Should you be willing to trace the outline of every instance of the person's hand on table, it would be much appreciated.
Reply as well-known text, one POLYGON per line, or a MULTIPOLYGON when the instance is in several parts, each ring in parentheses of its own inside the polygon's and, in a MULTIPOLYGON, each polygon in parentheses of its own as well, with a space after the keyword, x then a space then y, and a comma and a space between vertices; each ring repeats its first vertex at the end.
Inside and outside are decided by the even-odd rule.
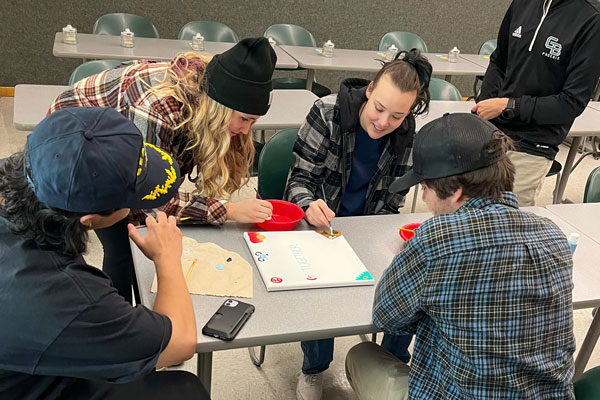
POLYGON ((327 205, 322 199, 318 199, 318 200, 311 202, 305 212, 305 218, 307 222, 314 226, 319 227, 328 227, 330 222, 335 216, 335 214, 327 205))
POLYGON ((245 223, 259 223, 269 219, 272 217, 272 212, 273 208, 271 203, 267 201, 258 199, 250 199, 238 202, 230 202, 226 204, 227 214, 227 219, 245 223))
POLYGON ((174 216, 167 217, 163 211, 157 213, 156 219, 151 216, 146 217, 147 234, 143 238, 132 224, 128 224, 128 228, 129 236, 140 249, 145 256, 160 265, 180 265, 180 261, 182 253, 182 234, 180 230, 176 225, 177 221, 174 216), (159 261, 165 261, 164 263, 159 261))
POLYGON ((472 107, 471 111, 477 114, 484 119, 490 120, 499 116, 504 110, 508 104, 508 98, 492 98, 485 100, 481 101, 472 107))

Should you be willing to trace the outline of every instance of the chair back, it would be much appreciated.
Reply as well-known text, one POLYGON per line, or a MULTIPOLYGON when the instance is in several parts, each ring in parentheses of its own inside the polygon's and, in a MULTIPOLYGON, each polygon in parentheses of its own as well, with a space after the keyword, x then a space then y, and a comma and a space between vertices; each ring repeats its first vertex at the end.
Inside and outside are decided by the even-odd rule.
POLYGON ((480 48, 478 54, 481 55, 491 55, 496 48, 497 46, 497 39, 492 39, 483 43, 480 48))
POLYGON ((583 201, 585 203, 596 202, 600 202, 600 167, 597 167, 593 170, 592 170, 588 177, 584 192, 584 196, 583 201))
POLYGON ((204 38, 205 41, 216 42, 224 42, 237 43, 239 39, 238 35, 228 26, 222 23, 214 21, 191 21, 183 26, 179 32, 178 37, 179 40, 191 40, 196 33, 200 33, 204 38))
POLYGON ((429 89, 431 100, 463 101, 462 96, 459 90, 451 83, 441 79, 435 78, 431 78, 429 85, 429 89))
POLYGON ((120 36, 121 32, 128 28, 138 37, 155 38, 159 38, 159 34, 156 28, 149 19, 138 15, 123 13, 112 13, 110 14, 106 14, 97 19, 93 27, 93 33, 115 36, 120 36))
POLYGON ((385 51, 393 44, 397 47, 399 51, 408 51, 414 48, 419 49, 422 53, 426 53, 428 51, 427 46, 425 42, 421 37, 414 33, 397 31, 393 31, 385 34, 380 40, 378 49, 381 51, 385 51))
POLYGON ((297 138, 298 128, 287 128, 276 133, 271 139, 267 141, 262 150, 259 158, 258 167, 258 192, 263 199, 282 199, 286 184, 289 171, 294 162, 293 147, 297 138))
POLYGON ((108 69, 114 68, 125 61, 120 60, 116 60, 102 59, 100 60, 94 60, 86 62, 82 64, 75 68, 71 74, 69 80, 68 84, 72 86, 77 82, 81 80, 90 76, 108 69))
POLYGON ((306 29, 300 26, 291 24, 276 24, 268 27, 263 34, 264 37, 271 37, 276 41, 278 45, 290 45, 297 46, 316 47, 317 45, 314 36, 306 29))
POLYGON ((578 379, 574 383, 574 392, 576 400, 596 400, 600 399, 600 365, 587 371, 578 379))

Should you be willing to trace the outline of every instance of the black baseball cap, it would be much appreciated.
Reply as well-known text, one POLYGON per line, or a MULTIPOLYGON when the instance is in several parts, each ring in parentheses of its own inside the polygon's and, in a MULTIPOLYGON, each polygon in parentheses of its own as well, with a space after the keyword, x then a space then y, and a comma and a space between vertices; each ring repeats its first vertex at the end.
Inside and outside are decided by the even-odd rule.
POLYGON ((171 156, 155 146, 144 142, 142 134, 132 122, 112 108, 79 107, 63 109, 51 114, 39 123, 27 139, 28 172, 27 177, 37 198, 46 205, 66 211, 90 213, 114 210, 123 208, 144 209, 156 208, 164 204, 176 194, 180 184, 180 172, 177 163, 171 156))
POLYGON ((494 125, 475 114, 456 113, 454 114, 447 114, 424 125, 415 136, 413 151, 413 167, 411 171, 394 181, 389 187, 389 191, 393 193, 405 190, 425 180, 453 176, 483 168, 505 158, 505 153, 501 148, 493 152, 488 151, 488 146, 493 133, 500 130, 494 125))
POLYGON ((255 115, 265 115, 271 105, 273 88, 272 75, 276 65, 277 57, 267 38, 261 37, 257 38, 247 38, 242 40, 225 52, 215 55, 207 66, 204 76, 205 81, 204 86, 208 96, 224 106, 243 113, 255 115))

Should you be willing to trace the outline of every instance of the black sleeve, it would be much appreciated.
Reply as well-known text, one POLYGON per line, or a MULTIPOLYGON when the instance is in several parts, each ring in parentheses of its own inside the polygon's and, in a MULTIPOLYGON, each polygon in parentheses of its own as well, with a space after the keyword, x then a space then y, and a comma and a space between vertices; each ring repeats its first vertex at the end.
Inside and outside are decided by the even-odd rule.
POLYGON ((504 17, 500 27, 497 39, 497 47, 490 57, 490 62, 485 74, 482 85, 480 94, 477 98, 477 102, 496 97, 504 79, 506 68, 508 45, 513 4, 512 2, 504 17))
POLYGON ((327 111, 323 109, 322 100, 317 100, 311 109, 305 121, 299 129, 298 136, 293 148, 294 162, 290 170, 284 194, 284 199, 296 204, 306 210, 312 201, 316 201, 316 195, 323 180, 323 175, 326 168, 325 163, 329 147, 330 135, 329 122, 325 115, 327 111))
POLYGON ((133 307, 113 290, 83 310, 60 334, 42 355, 35 369, 35 374, 57 376, 65 376, 117 383, 131 382, 152 371, 160 354, 169 343, 172 328, 170 320, 165 316, 152 311, 143 306, 133 307))
POLYGON ((597 54, 600 50, 600 16, 596 15, 594 19, 583 27, 574 44, 571 57, 566 72, 566 79, 561 91, 554 95, 537 97, 529 96, 524 96, 515 99, 515 109, 521 121, 526 123, 545 124, 565 124, 570 123, 583 112, 597 83, 600 70, 600 58, 597 54))

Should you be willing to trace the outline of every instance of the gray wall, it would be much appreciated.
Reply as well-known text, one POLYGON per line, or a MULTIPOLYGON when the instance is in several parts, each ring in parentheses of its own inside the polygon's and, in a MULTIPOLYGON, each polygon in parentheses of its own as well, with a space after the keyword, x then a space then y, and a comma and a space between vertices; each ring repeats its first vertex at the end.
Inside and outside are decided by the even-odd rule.
MULTIPOLYGON (((464 53, 475 53, 484 41, 495 37, 505 11, 510 4, 509 0, 490 1, 466 0, 411 0, 389 1, 375 0, 329 1, 307 0, 294 1, 286 0, 239 1, 229 0, 186 0, 156 1, 129 0, 65 1, 3 0, 0 6, 0 64, 0 86, 13 86, 20 83, 66 84, 70 73, 81 61, 73 59, 57 58, 52 55, 54 34, 69 22, 82 33, 90 33, 95 19, 106 13, 125 12, 143 15, 152 20, 163 38, 175 38, 181 26, 192 20, 215 20, 227 24, 241 37, 260 36, 269 25, 277 23, 292 23, 303 26, 313 33, 319 43, 332 39, 338 48, 376 49, 381 36, 388 31, 397 30, 409 31, 419 34, 426 42, 431 52, 446 52, 456 44, 464 53)), ((339 81, 348 76, 370 77, 370 75, 350 72, 317 72, 317 80, 336 91, 339 81)), ((464 96, 469 94, 472 78, 454 78, 464 96)))

